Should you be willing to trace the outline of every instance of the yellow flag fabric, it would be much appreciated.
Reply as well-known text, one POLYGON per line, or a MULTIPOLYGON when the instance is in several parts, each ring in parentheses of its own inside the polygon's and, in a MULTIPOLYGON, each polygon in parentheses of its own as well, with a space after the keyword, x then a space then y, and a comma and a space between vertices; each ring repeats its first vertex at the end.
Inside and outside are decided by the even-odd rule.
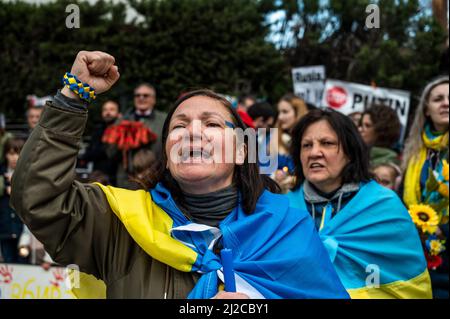
POLYGON ((426 148, 422 148, 417 156, 411 160, 407 168, 404 185, 404 193, 403 197, 404 201, 408 207, 412 205, 416 205, 420 203, 421 196, 420 177, 423 165, 426 159, 426 148))
MULTIPOLYGON (((105 186, 99 183, 94 183, 102 189, 112 210, 126 228, 128 232, 138 245, 151 257, 176 269, 185 272, 191 271, 193 265, 198 257, 196 252, 170 236, 170 232, 173 222, 169 215, 153 202, 150 193, 144 190, 138 190, 134 191, 110 186, 105 186)), ((72 292, 77 298, 98 299, 106 298, 106 286, 103 281, 95 278, 94 276, 72 270, 69 276, 74 278, 79 275, 80 284, 79 288, 72 288, 72 292)))
POLYGON ((136 242, 147 254, 161 262, 181 271, 186 272, 190 271, 197 258, 196 252, 170 236, 170 231, 173 224, 171 217, 152 201, 150 193, 144 190, 139 190, 133 191, 104 185, 95 183, 102 189, 106 196, 111 208, 124 225, 131 236, 136 242))
POLYGON ((367 287, 356 289, 349 289, 347 290, 352 299, 432 299, 431 282, 428 270, 426 270, 418 276, 407 281, 400 281, 381 285, 378 287, 367 287))

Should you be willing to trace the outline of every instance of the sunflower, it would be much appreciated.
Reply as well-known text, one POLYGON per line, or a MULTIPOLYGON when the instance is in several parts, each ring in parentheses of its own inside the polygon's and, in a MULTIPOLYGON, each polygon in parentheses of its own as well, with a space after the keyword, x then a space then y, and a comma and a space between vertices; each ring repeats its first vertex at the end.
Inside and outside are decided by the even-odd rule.
POLYGON ((438 192, 443 196, 447 198, 449 198, 449 187, 448 185, 444 183, 440 183, 439 185, 438 192))
POLYGON ((435 232, 437 228, 439 221, 439 217, 435 210, 431 207, 427 205, 423 204, 417 205, 411 205, 409 209, 409 213, 415 225, 423 231, 431 234, 435 232))
POLYGON ((445 181, 449 181, 449 162, 448 164, 447 160, 443 160, 443 164, 442 173, 443 176, 445 181))
POLYGON ((444 241, 438 240, 431 240, 429 243, 429 249, 430 253, 432 256, 436 256, 440 254, 441 252, 445 250, 444 241))

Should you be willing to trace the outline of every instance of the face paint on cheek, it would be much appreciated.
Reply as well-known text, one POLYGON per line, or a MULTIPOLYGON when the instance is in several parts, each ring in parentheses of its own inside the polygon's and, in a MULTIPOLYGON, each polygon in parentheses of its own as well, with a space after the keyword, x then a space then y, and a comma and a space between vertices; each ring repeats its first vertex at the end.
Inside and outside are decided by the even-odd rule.
POLYGON ((237 127, 231 122, 227 121, 225 121, 225 125, 230 128, 234 128, 233 129, 237 127))

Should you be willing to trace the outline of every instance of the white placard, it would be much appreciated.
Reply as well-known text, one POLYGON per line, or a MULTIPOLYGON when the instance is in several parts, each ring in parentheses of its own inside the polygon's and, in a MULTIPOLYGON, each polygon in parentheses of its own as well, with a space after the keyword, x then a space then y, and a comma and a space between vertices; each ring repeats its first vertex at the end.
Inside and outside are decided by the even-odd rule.
POLYGON ((74 297, 70 292, 66 285, 66 272, 65 268, 59 267, 52 267, 47 271, 39 266, 11 264, 6 264, 0 263, 0 299, 74 299, 74 297))
POLYGON ((405 129, 407 124, 410 105, 410 92, 407 91, 370 86, 359 84, 329 79, 325 83, 325 87, 322 102, 322 106, 332 108, 345 114, 350 114, 354 112, 361 112, 368 108, 373 103, 383 104, 390 107, 396 111, 402 126, 400 141, 403 141, 405 129))
POLYGON ((326 78, 325 71, 325 66, 321 65, 317 66, 300 67, 292 69, 292 75, 294 91, 295 94, 300 97, 307 102, 312 104, 316 106, 320 106, 322 100, 322 96, 324 88, 324 82, 326 78))

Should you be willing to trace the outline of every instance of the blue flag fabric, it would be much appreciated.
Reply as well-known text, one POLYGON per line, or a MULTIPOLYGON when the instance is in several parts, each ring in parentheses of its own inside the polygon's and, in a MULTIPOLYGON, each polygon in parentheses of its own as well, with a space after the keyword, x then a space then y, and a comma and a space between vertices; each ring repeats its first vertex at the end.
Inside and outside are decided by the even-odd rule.
POLYGON ((211 250, 214 241, 221 234, 223 246, 233 250, 233 262, 236 279, 237 292, 251 293, 253 297, 262 298, 350 298, 342 284, 316 231, 312 220, 307 211, 289 207, 289 199, 284 195, 278 195, 265 191, 259 198, 254 213, 248 215, 244 213, 240 204, 220 223, 219 229, 193 223, 186 218, 176 205, 169 191, 160 184, 151 190, 152 200, 174 220, 172 236, 197 252, 198 256, 192 270, 203 273, 188 298, 211 298, 218 293, 219 281, 222 277, 220 259, 211 250))
MULTIPOLYGON (((342 282, 352 297, 363 298, 372 296, 367 290, 355 290, 367 287, 366 282, 372 270, 378 269, 380 273, 378 290, 375 294, 376 298, 393 297, 427 298, 431 297, 428 274, 420 240, 416 229, 406 208, 394 192, 372 181, 361 185, 359 192, 349 201, 345 207, 330 220, 324 223, 319 234, 327 249, 331 259, 342 282), (351 294, 354 289, 356 294, 351 294)), ((295 191, 288 194, 292 206, 299 208, 303 211, 307 209, 302 186, 295 191)))

